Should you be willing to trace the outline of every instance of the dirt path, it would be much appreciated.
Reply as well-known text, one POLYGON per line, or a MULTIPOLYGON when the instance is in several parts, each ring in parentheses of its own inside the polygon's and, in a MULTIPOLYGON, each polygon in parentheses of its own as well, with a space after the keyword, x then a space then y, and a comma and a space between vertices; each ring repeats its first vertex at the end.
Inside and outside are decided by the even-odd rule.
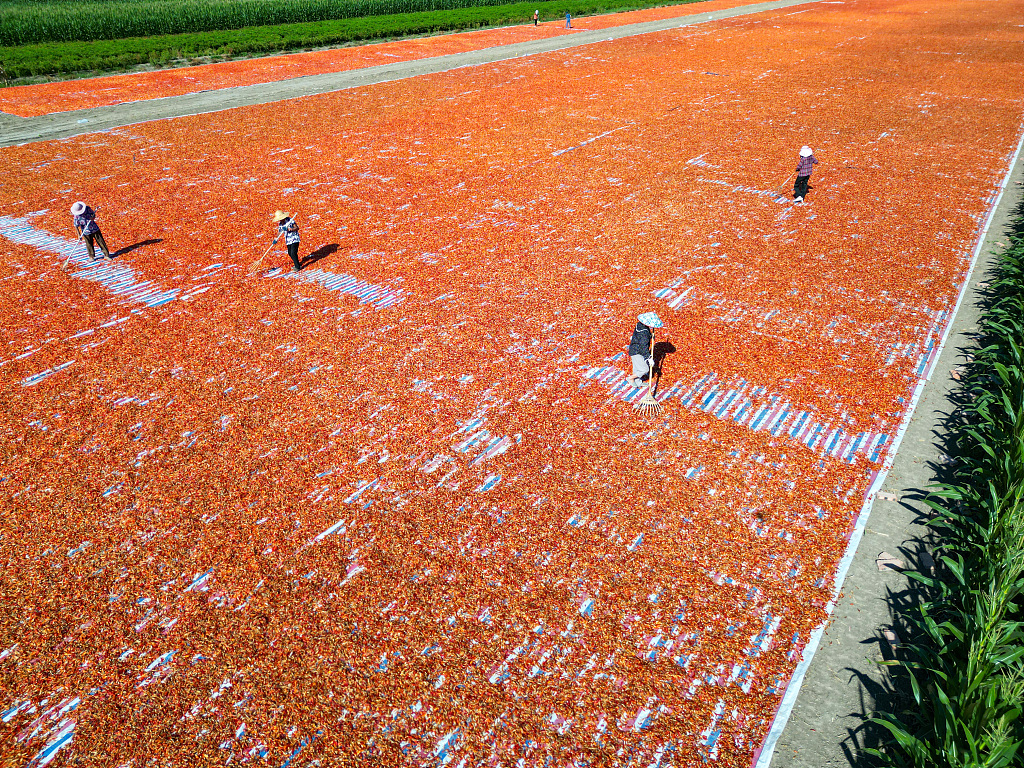
POLYGON ((96 132, 131 124, 273 102, 363 86, 561 50, 603 41, 644 34, 814 2, 816 0, 776 0, 769 2, 657 21, 583 32, 574 35, 544 39, 427 59, 423 59, 247 86, 223 89, 29 118, 0 114, 0 146, 9 146, 96 132))

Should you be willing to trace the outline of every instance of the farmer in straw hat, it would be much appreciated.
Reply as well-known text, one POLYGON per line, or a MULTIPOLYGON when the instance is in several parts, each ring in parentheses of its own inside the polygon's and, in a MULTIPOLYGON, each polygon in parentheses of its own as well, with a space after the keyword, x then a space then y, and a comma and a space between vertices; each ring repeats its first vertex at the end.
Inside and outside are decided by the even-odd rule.
POLYGON ((799 159, 796 171, 796 179, 794 189, 794 202, 798 203, 802 203, 808 191, 810 178, 814 165, 818 164, 818 160, 814 156, 812 148, 806 145, 801 148, 799 155, 799 159))
POLYGON ((95 213, 92 208, 80 201, 74 203, 69 211, 74 218, 74 226, 79 235, 79 239, 84 239, 90 260, 95 260, 95 250, 94 243, 98 243, 106 259, 112 259, 109 249, 95 219, 95 213))
POLYGON ((278 226, 278 233, 274 240, 275 244, 279 238, 284 235, 288 253, 292 260, 294 267, 294 271, 298 272, 301 268, 298 256, 298 249, 300 241, 299 231, 299 227, 292 214, 277 209, 272 221, 278 226))
POLYGON ((663 323, 655 312, 647 312, 638 316, 638 321, 631 338, 628 351, 632 364, 632 374, 627 376, 626 382, 635 389, 642 386, 644 381, 648 380, 653 366, 654 329, 662 327, 663 323))

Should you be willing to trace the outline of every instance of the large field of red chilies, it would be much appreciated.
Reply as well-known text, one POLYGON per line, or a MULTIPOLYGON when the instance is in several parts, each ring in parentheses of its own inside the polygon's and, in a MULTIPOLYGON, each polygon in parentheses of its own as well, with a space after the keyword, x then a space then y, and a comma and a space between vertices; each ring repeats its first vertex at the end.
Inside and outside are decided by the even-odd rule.
POLYGON ((187 766, 241 764, 280 766, 748 766, 755 759, 811 632, 825 620, 840 558, 955 306, 983 222, 1021 136, 1024 101, 1023 1, 852 0, 824 2, 291 101, 129 126, 65 140, 0 149, 0 747, 3 765, 187 766), (638 313, 660 314, 661 415, 638 417, 625 352, 638 313), (67 212, 76 199, 92 204, 115 260, 89 263, 67 212), (275 210, 293 211, 301 227, 303 271, 292 272, 281 242, 251 275, 250 266, 271 243, 275 210), (805 143, 819 160, 805 204, 793 204, 791 175, 805 143))

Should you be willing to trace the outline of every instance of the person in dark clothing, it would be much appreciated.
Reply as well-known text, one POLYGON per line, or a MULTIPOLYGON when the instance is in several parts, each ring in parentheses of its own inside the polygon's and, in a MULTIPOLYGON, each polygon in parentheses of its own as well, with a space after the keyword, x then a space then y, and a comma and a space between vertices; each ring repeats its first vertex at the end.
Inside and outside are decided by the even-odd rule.
POLYGON ((298 249, 300 241, 299 228, 297 223, 293 215, 279 210, 275 214, 273 220, 278 228, 278 233, 275 242, 284 234, 289 255, 293 261, 294 271, 298 272, 301 268, 298 256, 298 249))
POLYGON ((638 317, 638 321, 631 338, 628 351, 632 364, 632 374, 627 376, 626 382, 633 388, 640 388, 649 378, 653 365, 654 329, 662 327, 663 323, 655 312, 646 312, 638 317))
POLYGON ((74 218, 74 225, 80 239, 84 239, 90 260, 95 260, 95 244, 99 245, 106 259, 112 259, 109 249, 95 219, 95 214, 92 208, 88 206, 83 202, 78 201, 70 209, 71 214, 74 218))
POLYGON ((813 156, 813 151, 810 147, 805 145, 801 149, 799 155, 799 160, 796 172, 796 180, 794 188, 794 202, 798 203, 802 203, 808 191, 810 178, 814 165, 818 164, 818 160, 813 156))

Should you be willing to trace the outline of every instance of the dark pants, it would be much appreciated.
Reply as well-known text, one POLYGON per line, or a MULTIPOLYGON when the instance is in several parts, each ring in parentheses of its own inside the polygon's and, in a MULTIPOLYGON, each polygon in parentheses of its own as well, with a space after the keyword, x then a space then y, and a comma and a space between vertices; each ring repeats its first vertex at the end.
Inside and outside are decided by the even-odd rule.
POLYGON ((99 244, 100 248, 106 257, 110 257, 109 249, 103 237, 101 232, 97 229, 95 233, 88 233, 83 236, 86 244, 88 254, 91 260, 95 259, 95 252, 94 241, 99 244))
POLYGON ((299 271, 301 267, 298 256, 299 243, 292 243, 287 245, 288 253, 293 262, 295 271, 299 271))
POLYGON ((808 191, 810 175, 806 176, 797 176, 794 188, 794 196, 802 198, 806 196, 808 191))

